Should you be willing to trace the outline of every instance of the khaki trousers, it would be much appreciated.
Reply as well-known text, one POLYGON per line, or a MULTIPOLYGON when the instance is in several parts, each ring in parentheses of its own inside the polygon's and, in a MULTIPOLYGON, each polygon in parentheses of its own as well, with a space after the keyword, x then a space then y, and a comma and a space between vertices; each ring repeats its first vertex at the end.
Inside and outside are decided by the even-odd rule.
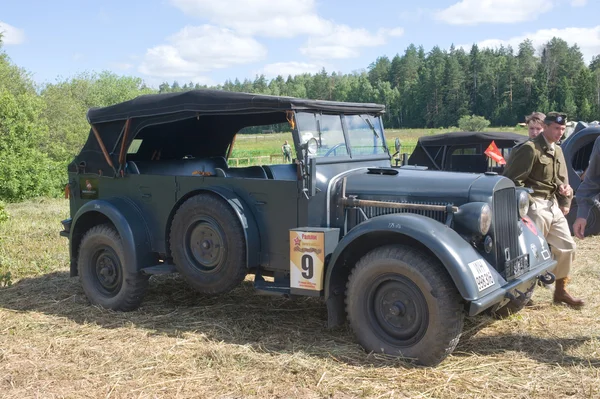
POLYGON ((542 232, 547 241, 551 245, 551 250, 557 263, 554 273, 557 279, 565 278, 569 276, 572 264, 575 258, 575 253, 576 245, 571 235, 567 220, 558 206, 556 200, 546 200, 534 197, 527 214, 542 232))

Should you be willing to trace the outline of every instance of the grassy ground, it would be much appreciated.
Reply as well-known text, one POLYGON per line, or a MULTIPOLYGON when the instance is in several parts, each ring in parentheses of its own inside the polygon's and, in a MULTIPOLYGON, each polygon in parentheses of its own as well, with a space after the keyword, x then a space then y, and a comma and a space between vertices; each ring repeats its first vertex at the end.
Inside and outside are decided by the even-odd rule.
POLYGON ((393 359, 365 353, 355 342, 351 332, 345 327, 329 330, 325 328, 326 312, 325 305, 316 299, 289 300, 256 295, 249 280, 229 294, 218 298, 210 298, 194 293, 177 277, 152 278, 148 294, 140 309, 130 313, 117 313, 90 306, 76 278, 68 278, 67 240, 58 236, 61 219, 68 216, 66 200, 39 200, 6 206, 11 218, 0 226, 0 274, 11 272, 12 286, 0 288, 0 398, 152 398, 165 397, 240 398, 585 398, 600 397, 600 267, 597 256, 600 236, 578 241, 578 255, 571 288, 573 292, 586 298, 589 305, 579 312, 551 304, 551 291, 539 288, 534 295, 536 305, 504 320, 496 321, 484 316, 468 320, 457 351, 437 368, 413 367, 393 359))
MULTIPOLYGON (((286 139, 293 146, 291 131, 286 133, 261 134, 249 135, 239 135, 236 139, 231 156, 234 160, 230 161, 230 165, 264 164, 282 162, 281 147, 286 139), (264 157, 259 160, 258 157, 264 157)), ((402 145, 402 151, 411 154, 419 137, 428 135, 439 134, 454 131, 457 129, 386 129, 386 141, 391 152, 394 153, 394 142, 396 138, 400 138, 402 145)), ((517 129, 510 127, 503 128, 490 128, 485 130, 490 131, 508 131, 521 133, 527 135, 527 129, 517 129)))

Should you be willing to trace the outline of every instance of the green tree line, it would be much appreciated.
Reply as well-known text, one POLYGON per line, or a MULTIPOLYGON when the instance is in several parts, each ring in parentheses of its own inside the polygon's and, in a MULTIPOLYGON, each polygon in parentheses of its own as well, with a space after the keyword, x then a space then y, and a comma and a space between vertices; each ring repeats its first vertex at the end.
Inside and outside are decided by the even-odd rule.
POLYGON ((523 41, 515 51, 509 47, 479 49, 475 44, 469 51, 453 47, 448 50, 435 47, 428 52, 412 44, 393 58, 379 57, 363 71, 346 74, 323 71, 317 73, 267 79, 263 74, 252 80, 229 80, 221 85, 210 87, 191 83, 165 82, 156 89, 147 87, 141 78, 117 75, 110 72, 87 72, 52 83, 36 85, 29 72, 14 64, 3 50, 0 36, 0 200, 15 201, 41 195, 59 195, 66 181, 66 165, 81 148, 89 132, 86 114, 88 108, 106 106, 145 94, 209 88, 224 90, 341 101, 385 103, 387 110, 384 119, 386 128, 431 128, 457 126, 460 118, 466 115, 478 115, 490 120, 493 126, 513 125, 524 120, 525 115, 535 110, 545 112, 556 110, 567 112, 570 119, 591 121, 600 118, 600 57, 595 57, 589 65, 585 64, 581 51, 576 45, 570 46, 563 40, 554 38, 544 45, 538 55, 530 41, 523 41))

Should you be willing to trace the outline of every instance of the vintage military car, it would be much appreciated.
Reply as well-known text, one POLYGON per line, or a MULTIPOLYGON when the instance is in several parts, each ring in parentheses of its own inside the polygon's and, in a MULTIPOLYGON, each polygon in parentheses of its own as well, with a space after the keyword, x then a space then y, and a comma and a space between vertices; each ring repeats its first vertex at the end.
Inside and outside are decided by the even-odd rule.
POLYGON ((453 132, 420 137, 414 150, 404 163, 410 165, 416 165, 425 166, 433 170, 440 170, 460 172, 481 173, 491 171, 501 174, 505 167, 484 154, 490 144, 494 142, 502 156, 507 159, 513 147, 518 144, 527 140, 529 136, 508 132, 453 132))
MULTIPOLYGON (((596 125, 588 126, 586 123, 580 122, 576 125, 574 130, 561 144, 568 170, 569 183, 577 196, 577 189, 581 183, 583 175, 589 165, 590 157, 595 140, 600 134, 600 126, 596 125)), ((597 198, 594 202, 594 206, 588 216, 585 234, 587 236, 600 234, 600 202, 597 198)), ((577 215, 577 202, 575 197, 571 205, 571 209, 567 217, 571 230, 577 215)))
MULTIPOLYGON (((496 145, 504 159, 508 160, 510 153, 514 146, 527 140, 529 136, 508 132, 454 132, 449 133, 420 137, 415 148, 410 157, 396 157, 393 161, 397 164, 415 165, 424 166, 431 170, 441 170, 459 172, 482 173, 490 171, 502 174, 505 167, 484 154, 492 140, 496 145)), ((591 125, 579 121, 568 137, 560 143, 567 166, 569 182, 575 193, 581 183, 582 175, 587 168, 594 141, 600 134, 600 128, 597 124, 591 125)), ((600 234, 600 201, 596 200, 588 219, 585 234, 590 235, 600 234)), ((568 223, 571 230, 577 215, 577 202, 573 199, 571 210, 567 216, 568 223)))
POLYGON ((149 275, 177 270, 193 288, 207 295, 223 294, 235 287, 251 272, 257 292, 277 295, 322 297, 327 304, 329 326, 340 325, 348 318, 359 342, 366 350, 409 358, 426 365, 436 365, 454 350, 461 334, 464 317, 487 311, 519 310, 540 281, 551 285, 555 266, 545 241, 527 217, 527 194, 517 191, 510 180, 494 174, 476 174, 424 171, 414 167, 391 167, 381 117, 385 106, 374 104, 344 103, 206 90, 170 94, 148 95, 108 107, 88 110, 91 130, 86 144, 68 168, 71 218, 64 220, 61 235, 69 238, 71 276, 79 275, 85 293, 92 303, 111 309, 126 311, 138 308, 144 296, 149 275), (296 154, 294 163, 231 168, 226 159, 234 146, 236 134, 258 126, 283 126, 292 133, 296 154))

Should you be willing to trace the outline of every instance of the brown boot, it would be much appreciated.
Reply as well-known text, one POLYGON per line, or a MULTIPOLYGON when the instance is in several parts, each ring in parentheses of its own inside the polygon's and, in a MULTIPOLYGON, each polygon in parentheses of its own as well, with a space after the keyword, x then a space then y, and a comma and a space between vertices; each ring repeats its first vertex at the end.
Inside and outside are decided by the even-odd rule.
POLYGON ((568 282, 568 278, 564 278, 560 279, 557 279, 555 283, 554 300, 555 303, 564 303, 571 307, 578 308, 584 306, 585 302, 581 299, 572 297, 566 290, 566 286, 568 282))

